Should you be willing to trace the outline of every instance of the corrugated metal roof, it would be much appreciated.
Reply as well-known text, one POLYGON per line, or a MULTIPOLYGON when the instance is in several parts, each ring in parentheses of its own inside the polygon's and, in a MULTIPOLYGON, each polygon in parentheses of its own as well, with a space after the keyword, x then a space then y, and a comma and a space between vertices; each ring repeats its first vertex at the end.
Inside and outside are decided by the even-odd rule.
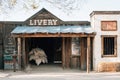
POLYGON ((10 33, 15 34, 29 33, 93 33, 94 31, 91 26, 50 26, 46 27, 32 26, 33 27, 29 26, 19 26, 17 27, 10 33))

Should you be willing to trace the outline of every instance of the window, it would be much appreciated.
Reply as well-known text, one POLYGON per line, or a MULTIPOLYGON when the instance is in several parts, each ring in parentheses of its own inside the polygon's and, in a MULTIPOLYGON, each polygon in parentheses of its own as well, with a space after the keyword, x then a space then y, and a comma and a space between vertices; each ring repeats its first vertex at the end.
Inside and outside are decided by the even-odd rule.
POLYGON ((101 30, 104 31, 116 31, 117 29, 117 21, 101 21, 101 30))
POLYGON ((113 57, 117 56, 117 36, 102 36, 102 57, 103 57, 107 56, 105 57, 109 56, 111 57, 115 56, 113 57))

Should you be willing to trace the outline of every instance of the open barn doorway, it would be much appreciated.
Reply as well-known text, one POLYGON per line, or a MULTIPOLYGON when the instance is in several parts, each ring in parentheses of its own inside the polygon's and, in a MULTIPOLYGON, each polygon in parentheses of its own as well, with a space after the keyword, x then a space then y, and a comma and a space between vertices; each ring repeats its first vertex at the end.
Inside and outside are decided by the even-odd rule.
POLYGON ((26 42, 28 47, 26 48, 28 48, 27 51, 28 53, 26 57, 27 57, 27 60, 28 64, 32 65, 33 66, 38 66, 47 65, 47 66, 50 65, 57 65, 62 66, 62 52, 61 48, 62 44, 62 38, 56 38, 44 37, 40 38, 42 37, 38 38, 29 38, 25 39, 28 40, 26 42), (42 49, 47 57, 46 56, 47 60, 47 61, 44 65, 44 62, 40 62, 40 64, 38 65, 34 59, 31 59, 30 61, 30 57, 32 56, 29 55, 30 51, 34 49, 38 49, 38 47, 41 51, 42 49))

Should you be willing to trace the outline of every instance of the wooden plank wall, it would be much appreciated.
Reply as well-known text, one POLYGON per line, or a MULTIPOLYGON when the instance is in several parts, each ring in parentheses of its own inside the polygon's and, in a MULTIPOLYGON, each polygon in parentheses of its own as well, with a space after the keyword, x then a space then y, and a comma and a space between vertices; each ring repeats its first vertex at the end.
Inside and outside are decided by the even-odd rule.
POLYGON ((25 48, 26 48, 25 42, 25 38, 22 38, 22 58, 23 62, 22 62, 24 70, 26 67, 26 52, 25 48))
MULTIPOLYGON (((3 29, 2 35, 3 33, 3 46, 4 50, 3 53, 4 55, 8 55, 12 57, 12 54, 13 54, 14 50, 17 50, 17 45, 16 47, 17 40, 12 37, 11 34, 12 30, 18 25, 21 25, 19 24, 9 23, 5 23, 4 22, 3 27, 2 31, 3 29)), ((13 64, 13 61, 11 57, 11 60, 8 61, 11 61, 13 64)), ((12 69, 12 67, 8 68, 11 69, 12 69)), ((5 64, 5 59, 4 62, 5 64)))
POLYGON ((93 51, 94 47, 93 46, 94 39, 95 38, 91 37, 91 44, 90 42, 91 46, 90 44, 91 48, 90 55, 90 61, 91 59, 90 63, 91 65, 90 66, 90 70, 93 70, 93 51))
POLYGON ((3 69, 3 41, 2 28, 2 24, 0 24, 0 69, 3 69))
MULTIPOLYGON (((52 14, 46 10, 43 9, 39 14, 37 14, 30 19, 26 22, 26 25, 30 25, 29 22, 30 24, 29 20, 33 20, 46 19, 53 19, 58 20, 56 25, 61 25, 59 24, 63 22, 62 21, 52 14)), ((44 26, 46 25, 41 25, 44 26)), ((47 24, 47 26, 48 26, 48 25, 47 24)))
POLYGON ((64 58, 65 60, 65 65, 64 63, 65 67, 66 68, 70 68, 70 63, 71 51, 71 38, 65 38, 65 53, 63 57, 66 57, 64 58))
POLYGON ((10 53, 11 55, 11 52, 7 52, 7 53, 5 51, 7 51, 9 49, 13 49, 10 47, 15 45, 14 44, 10 44, 10 39, 13 39, 9 37, 11 37, 11 31, 14 29, 15 25, 13 24, 4 24, 3 29, 3 36, 4 46, 3 44, 4 48, 5 52, 4 50, 4 52, 7 54, 9 54, 10 53))
POLYGON ((2 33, 2 24, 0 24, 0 46, 2 42, 2 36, 3 38, 2 33))
POLYGON ((64 70, 65 67, 65 38, 63 36, 62 41, 62 66, 64 70))
POLYGON ((81 40, 80 44, 81 48, 81 56, 80 60, 81 66, 81 70, 86 70, 87 64, 86 65, 87 61, 87 43, 86 38, 81 38, 80 42, 81 40))

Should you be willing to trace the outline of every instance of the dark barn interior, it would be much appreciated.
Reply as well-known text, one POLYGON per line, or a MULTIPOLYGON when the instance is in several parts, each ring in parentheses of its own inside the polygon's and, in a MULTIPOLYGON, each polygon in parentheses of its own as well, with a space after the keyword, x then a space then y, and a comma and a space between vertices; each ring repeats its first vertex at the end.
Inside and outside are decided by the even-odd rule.
MULTIPOLYGON (((39 48, 43 49, 46 55, 47 55, 48 63, 48 64, 52 64, 57 63, 61 64, 62 60, 62 49, 61 51, 62 38, 49 38, 51 37, 47 38, 42 38, 44 37, 40 38, 28 38, 26 42, 27 42, 28 50, 28 52, 32 50, 34 48, 39 48)), ((36 64, 34 60, 30 61, 28 60, 29 63, 33 65, 37 65, 36 64)), ((28 58, 26 59, 29 59, 29 56, 27 55, 28 58)))

